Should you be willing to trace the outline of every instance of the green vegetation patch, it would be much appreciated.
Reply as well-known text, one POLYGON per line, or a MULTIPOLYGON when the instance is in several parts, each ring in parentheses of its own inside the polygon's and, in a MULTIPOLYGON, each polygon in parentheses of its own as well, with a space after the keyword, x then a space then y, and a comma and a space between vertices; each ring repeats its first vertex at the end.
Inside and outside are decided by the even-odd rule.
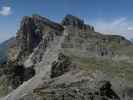
POLYGON ((115 61, 111 59, 107 58, 97 57, 99 58, 93 57, 80 57, 73 55, 71 55, 71 57, 74 62, 78 63, 79 67, 80 65, 81 70, 91 71, 93 72, 97 70, 99 70, 106 73, 106 72, 110 74, 112 77, 116 78, 116 77, 120 78, 124 79, 123 78, 130 82, 133 82, 133 63, 130 63, 125 60, 126 61, 115 61))
POLYGON ((8 85, 8 81, 5 77, 1 76, 0 81, 0 97, 7 95, 9 92, 8 85))

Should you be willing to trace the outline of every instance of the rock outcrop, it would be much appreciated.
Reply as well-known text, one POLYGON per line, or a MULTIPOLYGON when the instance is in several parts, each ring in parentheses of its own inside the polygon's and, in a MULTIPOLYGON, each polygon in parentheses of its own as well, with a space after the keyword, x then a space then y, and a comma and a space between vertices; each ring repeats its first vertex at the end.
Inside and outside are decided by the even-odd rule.
POLYGON ((79 18, 75 16, 70 15, 66 15, 62 22, 62 25, 67 26, 77 27, 77 28, 90 31, 94 31, 94 27, 89 25, 86 25, 83 20, 82 20, 79 18))
POLYGON ((57 77, 63 75, 65 73, 70 71, 71 68, 72 70, 72 61, 71 63, 70 58, 61 53, 58 55, 58 60, 53 62, 52 64, 51 73, 51 78, 57 77))
POLYGON ((31 16, 33 17, 24 17, 21 23, 19 31, 17 33, 17 41, 18 45, 17 43, 18 55, 18 59, 20 59, 20 61, 24 60, 26 56, 27 57, 33 52, 34 48, 36 48, 38 46, 42 39, 44 35, 48 33, 49 32, 53 31, 55 32, 63 30, 63 27, 60 25, 51 21, 46 18, 36 15, 31 16))
POLYGON ((42 36, 41 37, 41 33, 36 33, 35 30, 36 32, 36 27, 33 19, 29 17, 24 17, 21 23, 20 29, 17 34, 17 39, 18 43, 17 47, 19 52, 18 56, 19 56, 18 58, 20 59, 21 56, 21 59, 24 59, 26 55, 27 57, 32 51, 33 53, 33 50, 38 44, 41 40, 42 36))
POLYGON ((120 100, 120 98, 111 88, 112 85, 111 84, 109 81, 104 81, 106 80, 98 82, 97 86, 99 91, 100 96, 103 96, 103 100, 106 99, 119 100, 120 100))
POLYGON ((72 73, 66 74, 53 80, 45 82, 43 86, 39 88, 34 89, 34 91, 33 92, 26 95, 21 98, 21 100, 45 100, 65 100, 120 100, 120 98, 116 92, 112 89, 112 84, 108 81, 97 81, 94 79, 90 83, 90 79, 91 79, 89 75, 87 76, 81 76, 86 73, 82 73, 78 74, 73 72, 72 73))

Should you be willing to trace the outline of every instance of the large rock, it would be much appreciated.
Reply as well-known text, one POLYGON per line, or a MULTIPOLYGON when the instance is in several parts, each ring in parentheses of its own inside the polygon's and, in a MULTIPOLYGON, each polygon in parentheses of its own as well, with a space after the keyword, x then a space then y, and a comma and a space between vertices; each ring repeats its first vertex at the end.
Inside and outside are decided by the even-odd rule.
POLYGON ((100 94, 100 96, 103 96, 103 100, 107 98, 109 98, 106 100, 110 99, 115 100, 120 100, 120 97, 113 91, 111 87, 112 87, 112 84, 108 81, 105 80, 103 81, 98 82, 97 87, 99 87, 98 90, 100 94))
POLYGON ((72 66, 71 67, 71 62, 69 57, 64 55, 65 54, 61 53, 58 55, 58 60, 53 62, 52 65, 51 74, 51 78, 57 77, 62 75, 67 72, 70 71, 70 70, 72 66))

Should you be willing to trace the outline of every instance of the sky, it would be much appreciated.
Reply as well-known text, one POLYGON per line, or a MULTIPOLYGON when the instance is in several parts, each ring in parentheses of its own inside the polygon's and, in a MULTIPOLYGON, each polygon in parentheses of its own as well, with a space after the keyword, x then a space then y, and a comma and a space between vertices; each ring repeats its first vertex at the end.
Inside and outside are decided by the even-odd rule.
POLYGON ((66 14, 71 14, 75 16, 77 16, 84 20, 86 24, 89 24, 94 26, 96 31, 106 34, 111 34, 122 35, 129 39, 133 38, 133 8, 132 3, 133 5, 133 0, 0 0, 0 42, 6 40, 11 37, 16 35, 16 33, 19 28, 20 22, 23 16, 30 16, 33 14, 39 14, 39 15, 47 17, 52 20, 56 22, 60 22, 66 14))

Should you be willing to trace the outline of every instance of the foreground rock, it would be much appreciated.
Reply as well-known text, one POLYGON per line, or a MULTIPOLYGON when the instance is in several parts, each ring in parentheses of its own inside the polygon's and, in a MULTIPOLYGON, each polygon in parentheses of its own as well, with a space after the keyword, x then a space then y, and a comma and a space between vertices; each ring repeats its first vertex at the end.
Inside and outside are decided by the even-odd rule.
POLYGON ((66 73, 67 72, 69 72, 72 68, 73 67, 69 57, 65 56, 64 54, 60 53, 58 57, 58 61, 54 61, 52 64, 51 73, 51 78, 57 77, 62 75, 66 73))
POLYGON ((111 87, 112 86, 110 82, 108 81, 99 81, 99 82, 94 79, 92 80, 94 81, 90 81, 91 79, 91 77, 89 76, 85 76, 87 77, 81 76, 85 73, 75 73, 75 75, 73 72, 71 73, 66 74, 61 77, 47 81, 44 82, 44 85, 40 86, 40 88, 38 88, 34 89, 34 91, 24 96, 20 99, 17 100, 120 100, 120 98, 117 94, 111 87), (72 74, 74 75, 72 76, 71 76, 72 74))

